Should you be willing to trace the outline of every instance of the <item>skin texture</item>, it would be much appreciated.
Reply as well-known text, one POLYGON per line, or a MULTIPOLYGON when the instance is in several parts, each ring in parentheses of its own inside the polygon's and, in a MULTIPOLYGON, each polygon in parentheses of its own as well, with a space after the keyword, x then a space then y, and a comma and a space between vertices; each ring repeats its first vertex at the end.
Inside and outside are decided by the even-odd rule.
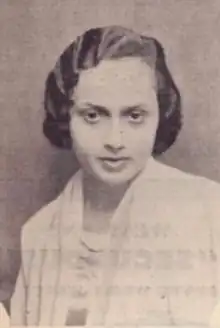
POLYGON ((144 168, 148 159, 152 155, 152 151, 155 140, 159 117, 159 112, 156 94, 154 73, 149 66, 138 58, 124 58, 113 60, 104 60, 96 67, 81 72, 78 84, 74 93, 74 101, 75 105, 72 109, 70 127, 74 150, 84 172, 96 182, 100 182, 106 186, 117 187, 125 185, 134 179, 144 168))

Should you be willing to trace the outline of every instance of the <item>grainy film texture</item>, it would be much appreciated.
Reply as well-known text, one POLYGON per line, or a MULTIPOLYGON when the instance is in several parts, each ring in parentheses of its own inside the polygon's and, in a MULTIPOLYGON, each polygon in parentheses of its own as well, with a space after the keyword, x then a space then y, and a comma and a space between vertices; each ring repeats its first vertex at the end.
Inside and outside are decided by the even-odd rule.
POLYGON ((0 74, 1 78, 0 91, 0 149, 0 327, 5 319, 12 326, 61 326, 188 327, 219 327, 220 279, 220 169, 220 133, 219 88, 220 82, 219 53, 220 5, 218 0, 166 0, 111 0, 34 0, 10 1, 2 0, 0 15, 0 74))

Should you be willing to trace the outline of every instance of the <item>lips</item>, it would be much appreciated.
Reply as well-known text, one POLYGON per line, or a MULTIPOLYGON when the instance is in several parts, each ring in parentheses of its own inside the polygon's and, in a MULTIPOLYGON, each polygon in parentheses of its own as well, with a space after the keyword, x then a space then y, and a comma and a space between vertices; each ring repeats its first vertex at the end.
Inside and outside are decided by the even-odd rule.
POLYGON ((107 169, 109 171, 119 171, 123 169, 126 166, 129 159, 128 157, 101 157, 100 159, 105 169, 107 169))
POLYGON ((102 160, 115 162, 120 161, 127 160, 130 158, 126 157, 101 157, 100 159, 102 160))

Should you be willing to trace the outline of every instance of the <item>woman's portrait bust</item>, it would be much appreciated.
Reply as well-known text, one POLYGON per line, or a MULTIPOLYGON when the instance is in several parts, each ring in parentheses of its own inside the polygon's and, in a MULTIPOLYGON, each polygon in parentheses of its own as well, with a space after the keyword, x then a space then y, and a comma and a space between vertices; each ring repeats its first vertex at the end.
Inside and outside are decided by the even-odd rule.
POLYGON ((220 193, 220 185, 205 178, 186 173, 159 162, 159 155, 165 152, 175 143, 184 120, 181 108, 181 95, 168 68, 163 47, 155 38, 139 34, 128 28, 117 26, 107 26, 87 30, 68 46, 60 56, 48 76, 45 84, 43 133, 53 146, 74 152, 79 169, 71 178, 59 196, 30 218, 23 228, 21 240, 22 261, 11 303, 10 318, 12 325, 55 326, 59 325, 68 326, 118 325, 129 326, 192 326, 207 325, 213 309, 220 295, 219 258, 220 209, 218 205, 220 193))

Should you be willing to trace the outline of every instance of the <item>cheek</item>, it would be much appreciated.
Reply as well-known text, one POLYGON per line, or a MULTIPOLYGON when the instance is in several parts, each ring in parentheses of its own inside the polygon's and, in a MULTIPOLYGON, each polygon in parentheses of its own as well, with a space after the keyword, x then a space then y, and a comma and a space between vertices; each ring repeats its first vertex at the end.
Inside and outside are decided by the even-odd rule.
POLYGON ((84 124, 81 120, 76 119, 72 121, 70 126, 71 130, 71 134, 73 142, 73 147, 75 152, 82 155, 87 156, 91 155, 97 152, 97 151, 100 147, 100 140, 102 140, 103 139, 99 137, 99 133, 93 129, 93 130, 84 124))
POLYGON ((88 140, 87 133, 85 133, 84 128, 84 127, 79 120, 73 118, 70 124, 71 135, 73 142, 73 146, 76 153, 83 150, 86 146, 88 144, 88 140))
POLYGON ((158 123, 156 119, 154 121, 141 127, 141 128, 130 130, 128 134, 127 135, 127 141, 126 143, 129 148, 133 150, 133 152, 140 153, 144 152, 143 153, 143 155, 151 150, 153 146, 155 141, 158 123))

